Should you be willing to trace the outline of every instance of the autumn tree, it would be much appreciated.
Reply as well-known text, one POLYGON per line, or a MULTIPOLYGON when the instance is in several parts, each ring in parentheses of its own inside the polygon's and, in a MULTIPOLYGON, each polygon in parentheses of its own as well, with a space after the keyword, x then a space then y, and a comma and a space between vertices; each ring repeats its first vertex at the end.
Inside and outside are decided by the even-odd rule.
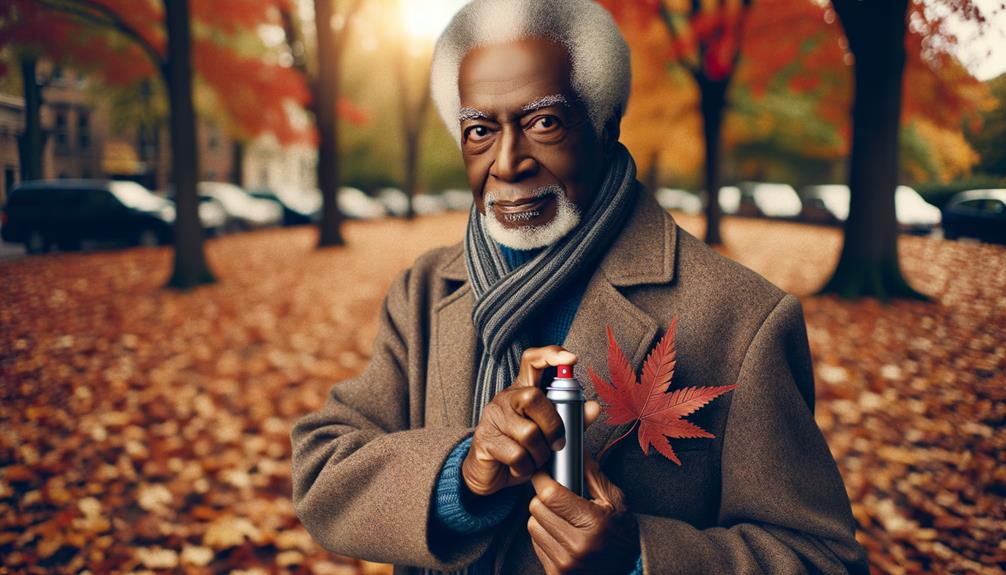
POLYGON ((298 4, 307 0, 294 0, 278 4, 285 42, 295 70, 299 72, 310 89, 312 96, 309 108, 313 115, 318 139, 317 180, 322 199, 322 216, 319 226, 319 247, 337 246, 345 243, 341 230, 343 216, 337 205, 338 192, 341 184, 339 139, 341 118, 354 123, 363 122, 362 113, 340 96, 342 61, 354 19, 363 5, 363 0, 311 0, 313 20, 306 22, 300 16, 304 7, 298 4))
POLYGON ((939 94, 939 105, 927 108, 926 113, 935 117, 960 113, 959 91, 948 89, 935 74, 925 75, 907 93, 903 93, 906 65, 948 66, 952 57, 947 48, 956 40, 946 27, 949 17, 965 18, 981 23, 985 18, 972 0, 949 0, 913 3, 903 0, 867 4, 856 0, 831 0, 844 31, 854 63, 853 98, 851 117, 851 145, 849 165, 850 207, 845 227, 843 248, 835 272, 822 289, 822 293, 834 293, 847 297, 874 296, 885 300, 894 297, 927 299, 905 281, 899 263, 897 245, 898 227, 895 209, 895 190, 899 182, 899 130, 904 109, 910 110, 924 100, 919 94, 939 94), (920 54, 922 58, 910 58, 908 54, 920 54), (926 79, 932 80, 930 85, 921 84, 926 79))
POLYGON ((228 117, 246 133, 272 132, 282 141, 302 136, 289 123, 283 106, 289 101, 304 102, 308 96, 295 74, 292 78, 281 66, 267 64, 262 58, 244 56, 226 46, 226 40, 268 19, 274 0, 196 0, 190 5, 188 1, 64 0, 13 0, 6 5, 0 33, 0 41, 33 55, 44 55, 53 61, 77 66, 115 85, 128 85, 152 76, 160 79, 167 94, 170 122, 172 169, 176 193, 175 259, 169 287, 186 288, 213 281, 203 250, 203 232, 198 215, 196 180, 199 175, 193 90, 193 61, 228 117), (193 35, 192 20, 199 22, 193 35))
POLYGON ((701 2, 697 0, 644 0, 638 3, 620 2, 609 0, 603 3, 622 24, 637 27, 656 17, 663 23, 670 37, 667 53, 668 60, 684 66, 690 73, 698 88, 705 153, 704 177, 707 200, 705 209, 707 222, 705 241, 711 245, 721 244, 719 197, 723 122, 727 101, 727 92, 740 55, 741 31, 752 0, 718 0, 714 2, 701 2))

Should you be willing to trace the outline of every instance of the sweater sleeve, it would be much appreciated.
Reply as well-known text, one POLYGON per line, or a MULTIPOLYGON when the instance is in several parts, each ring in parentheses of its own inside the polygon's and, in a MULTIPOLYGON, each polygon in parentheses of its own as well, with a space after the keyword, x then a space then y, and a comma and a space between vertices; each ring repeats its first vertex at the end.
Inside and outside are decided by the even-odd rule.
POLYGON ((440 472, 436 483, 434 516, 440 528, 444 531, 456 534, 469 534, 481 532, 496 526, 504 520, 515 504, 517 491, 513 489, 506 489, 486 497, 480 497, 471 493, 465 485, 460 471, 461 465, 468 452, 473 438, 469 436, 457 444, 448 456, 440 472))

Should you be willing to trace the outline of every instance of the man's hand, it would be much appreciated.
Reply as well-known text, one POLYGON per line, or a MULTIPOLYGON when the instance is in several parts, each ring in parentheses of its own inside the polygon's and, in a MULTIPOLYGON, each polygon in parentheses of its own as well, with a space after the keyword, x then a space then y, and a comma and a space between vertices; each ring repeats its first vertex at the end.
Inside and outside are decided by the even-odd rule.
POLYGON ((623 492, 601 473, 597 463, 585 451, 584 458, 585 481, 594 499, 588 500, 578 496, 554 480, 544 471, 533 474, 532 482, 537 494, 528 505, 531 516, 527 525, 535 552, 548 575, 587 574, 625 575, 632 572, 640 552, 638 526, 635 516, 625 508, 623 492))
MULTIPOLYGON (((462 465, 462 476, 469 490, 476 495, 488 495, 510 486, 527 482, 535 471, 542 467, 565 443, 563 423, 554 406, 540 387, 541 375, 547 366, 572 365, 578 360, 575 355, 559 346, 555 345, 539 348, 527 348, 523 353, 517 379, 510 387, 498 393, 484 409, 474 433, 471 447, 462 465)), ((585 426, 601 411, 598 402, 590 401, 585 404, 585 426)))

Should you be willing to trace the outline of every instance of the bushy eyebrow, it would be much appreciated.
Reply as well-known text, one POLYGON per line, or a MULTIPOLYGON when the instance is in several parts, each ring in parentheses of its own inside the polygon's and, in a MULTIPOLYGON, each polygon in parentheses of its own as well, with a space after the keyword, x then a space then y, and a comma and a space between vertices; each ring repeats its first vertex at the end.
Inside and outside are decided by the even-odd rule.
MULTIPOLYGON (((542 97, 522 106, 521 110, 522 114, 526 114, 545 108, 556 105, 562 105, 568 107, 569 103, 566 97, 561 94, 555 94, 542 97)), ((463 107, 459 110, 458 123, 477 119, 486 120, 490 119, 488 114, 475 108, 467 107, 463 107)))
POLYGON ((476 109, 468 107, 462 107, 459 111, 459 122, 463 122, 468 120, 479 119, 487 120, 489 118, 486 113, 476 109))
POLYGON ((569 103, 565 96, 561 94, 555 94, 542 97, 527 104, 521 108, 521 111, 526 114, 540 109, 560 104, 564 106, 568 107, 569 103))

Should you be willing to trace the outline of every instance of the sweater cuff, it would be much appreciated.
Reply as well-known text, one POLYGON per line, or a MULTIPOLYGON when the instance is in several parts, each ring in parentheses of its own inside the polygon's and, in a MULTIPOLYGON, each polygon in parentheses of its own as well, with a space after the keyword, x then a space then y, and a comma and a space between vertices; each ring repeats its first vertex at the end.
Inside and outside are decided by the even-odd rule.
POLYGON ((443 528, 455 534, 474 534, 491 528, 501 523, 511 511, 516 501, 517 490, 509 488, 488 496, 478 496, 470 492, 464 482, 461 472, 461 465, 467 455, 473 439, 469 436, 456 445, 447 457, 438 477, 435 489, 435 503, 434 516, 443 528))

